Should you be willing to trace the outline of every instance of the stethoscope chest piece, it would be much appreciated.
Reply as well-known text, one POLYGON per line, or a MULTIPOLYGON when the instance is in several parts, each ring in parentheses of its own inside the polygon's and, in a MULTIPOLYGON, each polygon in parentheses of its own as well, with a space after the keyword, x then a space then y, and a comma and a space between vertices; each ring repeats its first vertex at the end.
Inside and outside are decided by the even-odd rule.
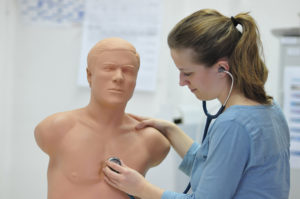
MULTIPOLYGON (((108 161, 113 162, 121 166, 121 162, 119 158, 115 157, 112 157, 108 159, 108 161)), ((109 167, 111 170, 117 173, 119 173, 119 172, 110 167, 109 167)))
MULTIPOLYGON (((121 166, 122 165, 120 159, 117 157, 112 157, 108 159, 108 161, 113 162, 121 166)), ((127 194, 130 199, 135 199, 134 196, 133 196, 129 194, 127 194)), ((119 172, 110 167, 109 167, 111 170, 117 173, 119 173, 119 172)))

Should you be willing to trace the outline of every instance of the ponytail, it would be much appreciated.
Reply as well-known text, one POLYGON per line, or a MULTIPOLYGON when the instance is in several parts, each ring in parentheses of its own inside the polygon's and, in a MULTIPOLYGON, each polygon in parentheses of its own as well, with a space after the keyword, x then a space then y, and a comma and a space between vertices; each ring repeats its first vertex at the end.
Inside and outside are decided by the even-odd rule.
POLYGON ((168 44, 171 49, 182 49, 187 48, 191 49, 195 52, 194 61, 197 63, 203 64, 210 68, 221 58, 227 57, 229 61, 230 70, 235 80, 235 88, 244 94, 248 98, 263 104, 271 104, 272 97, 266 95, 264 85, 268 76, 268 71, 262 59, 263 53, 258 29, 254 20, 248 13, 242 13, 230 18, 223 15, 216 10, 208 9, 200 10, 181 20, 171 31, 168 36, 168 44), (242 31, 239 31, 237 27, 238 23, 242 27, 242 31))
POLYGON ((253 18, 247 13, 240 13, 233 18, 241 25, 242 29, 242 33, 229 59, 230 69, 235 79, 235 87, 239 89, 247 98, 251 99, 263 104, 271 104, 272 97, 266 95, 264 85, 267 79, 268 75, 268 70, 263 60, 263 50, 257 26, 253 18))

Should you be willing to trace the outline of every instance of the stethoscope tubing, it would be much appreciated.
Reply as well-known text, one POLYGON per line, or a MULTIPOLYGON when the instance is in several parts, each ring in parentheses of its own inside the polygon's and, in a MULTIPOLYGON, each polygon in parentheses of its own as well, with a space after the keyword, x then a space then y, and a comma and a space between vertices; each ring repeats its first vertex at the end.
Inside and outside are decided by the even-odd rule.
MULTIPOLYGON (((231 80, 232 80, 230 89, 228 94, 227 97, 222 105, 219 109, 218 112, 214 115, 209 114, 207 109, 206 100, 202 101, 202 104, 203 110, 207 118, 206 121, 204 132, 202 140, 202 144, 203 143, 207 135, 208 130, 211 122, 214 118, 215 119, 224 111, 225 107, 226 104, 231 94, 233 88, 234 80, 233 76, 230 72, 226 71, 222 71, 224 72, 230 76, 231 80)), ((191 183, 189 181, 189 183, 183 193, 183 194, 187 194, 191 187, 191 183)), ((136 199, 133 196, 128 194, 129 198, 134 199, 136 199)))
MULTIPOLYGON (((204 112, 207 117, 205 127, 203 136, 202 140, 202 144, 203 143, 207 135, 207 134, 211 121, 216 118, 224 111, 225 107, 223 104, 215 115, 213 115, 209 114, 207 110, 206 101, 203 101, 202 104, 204 112)), ((191 187, 191 183, 189 181, 189 183, 183 193, 183 194, 187 194, 191 187)))
MULTIPOLYGON (((212 120, 217 118, 224 110, 227 102, 231 94, 233 88, 234 80, 233 76, 230 72, 226 71, 222 71, 229 75, 232 81, 231 82, 231 86, 228 94, 227 97, 222 105, 219 109, 217 113, 214 115, 209 114, 207 109, 206 100, 202 101, 202 104, 203 110, 206 116, 207 117, 206 122, 202 139, 202 143, 203 143, 207 135, 208 130, 211 122, 212 120)), ((188 186, 186 188, 183 193, 183 194, 187 194, 191 187, 191 183, 189 182, 188 186)))

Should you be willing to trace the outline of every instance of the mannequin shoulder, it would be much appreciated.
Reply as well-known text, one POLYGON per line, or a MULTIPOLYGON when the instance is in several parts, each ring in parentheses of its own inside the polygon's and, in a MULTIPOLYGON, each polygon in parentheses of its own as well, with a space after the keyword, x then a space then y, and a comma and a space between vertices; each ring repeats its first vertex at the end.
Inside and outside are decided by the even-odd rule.
POLYGON ((77 117, 73 116, 72 111, 68 112, 63 112, 54 114, 49 116, 40 122, 35 128, 34 133, 37 144, 39 145, 42 150, 49 154, 50 152, 50 148, 57 143, 57 141, 69 131, 76 123, 76 118, 77 117))
MULTIPOLYGON (((152 127, 148 127, 135 131, 136 134, 135 134, 138 139, 139 145, 140 146, 145 150, 148 155, 149 166, 152 167, 157 165, 162 162, 162 161, 167 155, 170 149, 170 144, 167 138, 156 129, 152 127)), ((130 126, 129 129, 134 129, 135 127, 139 122, 136 118, 132 117, 129 115, 127 115, 126 124, 130 126)))
POLYGON ((148 127, 142 130, 140 130, 142 134, 144 134, 147 140, 147 141, 153 143, 151 142, 157 143, 164 146, 169 147, 170 147, 170 144, 166 137, 160 132, 156 129, 152 127, 148 127))
POLYGON ((155 166, 159 164, 167 155, 170 149, 170 144, 167 138, 156 129, 151 127, 148 127, 138 132, 144 136, 144 145, 152 156, 152 166, 155 166))
POLYGON ((56 131, 61 132, 65 132, 69 130, 76 122, 76 121, 75 117, 70 113, 72 112, 60 112, 62 113, 57 113, 49 116, 43 120, 36 126, 35 131, 36 132, 45 132, 49 131, 56 132, 56 131))

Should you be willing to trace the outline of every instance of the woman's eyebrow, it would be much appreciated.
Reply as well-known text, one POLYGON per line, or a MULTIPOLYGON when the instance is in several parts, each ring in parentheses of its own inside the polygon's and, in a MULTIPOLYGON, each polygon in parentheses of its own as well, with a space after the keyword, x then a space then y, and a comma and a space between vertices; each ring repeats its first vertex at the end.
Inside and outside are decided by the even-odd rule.
POLYGON ((186 67, 184 68, 178 68, 179 71, 189 71, 193 69, 191 67, 187 68, 186 67))

